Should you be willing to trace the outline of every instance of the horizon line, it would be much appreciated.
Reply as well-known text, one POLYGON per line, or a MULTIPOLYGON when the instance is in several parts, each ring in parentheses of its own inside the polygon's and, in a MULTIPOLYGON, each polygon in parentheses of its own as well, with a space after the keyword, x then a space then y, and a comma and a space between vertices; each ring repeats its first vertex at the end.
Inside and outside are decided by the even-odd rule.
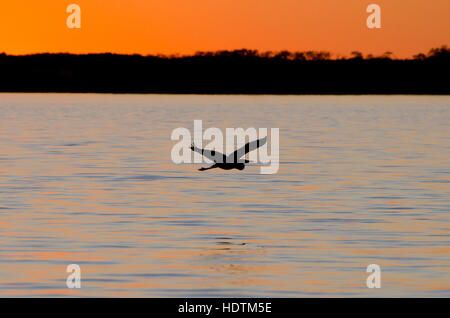
POLYGON ((338 60, 359 58, 364 59, 379 59, 404 60, 413 60, 430 56, 437 52, 450 52, 449 46, 444 44, 440 46, 430 48, 427 53, 421 52, 417 53, 409 57, 401 58, 396 57, 394 52, 387 51, 381 55, 375 55, 370 53, 366 54, 357 50, 351 51, 350 56, 332 53, 331 51, 321 50, 263 50, 242 48, 238 49, 211 50, 205 51, 200 50, 193 53, 173 53, 169 54, 159 53, 151 53, 147 54, 139 53, 120 53, 109 51, 90 52, 80 53, 76 53, 60 51, 50 52, 37 52, 21 54, 10 54, 6 52, 0 52, 0 56, 20 57, 44 55, 71 55, 75 56, 98 55, 136 56, 144 57, 171 58, 184 58, 204 56, 219 56, 223 54, 231 53, 235 54, 242 53, 250 53, 248 54, 240 54, 243 56, 251 56, 263 58, 285 57, 286 59, 290 59, 297 54, 303 54, 305 57, 310 56, 319 56, 326 60, 338 60))

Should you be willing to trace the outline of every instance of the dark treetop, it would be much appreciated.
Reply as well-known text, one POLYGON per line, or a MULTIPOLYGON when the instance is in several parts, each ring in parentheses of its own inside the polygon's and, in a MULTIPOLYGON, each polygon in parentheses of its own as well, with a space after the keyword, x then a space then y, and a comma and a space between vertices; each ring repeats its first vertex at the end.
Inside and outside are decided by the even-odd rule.
POLYGON ((444 47, 430 50, 429 54, 419 54, 410 59, 392 59, 390 51, 379 57, 364 57, 358 52, 353 52, 350 58, 330 59, 330 54, 326 52, 295 52, 261 53, 251 50, 245 50, 210 52, 201 52, 191 56, 155 56, 100 54, 75 55, 71 54, 41 54, 22 56, 12 56, 0 53, 0 92, 88 92, 111 93, 181 93, 220 94, 450 94, 450 50, 444 47))

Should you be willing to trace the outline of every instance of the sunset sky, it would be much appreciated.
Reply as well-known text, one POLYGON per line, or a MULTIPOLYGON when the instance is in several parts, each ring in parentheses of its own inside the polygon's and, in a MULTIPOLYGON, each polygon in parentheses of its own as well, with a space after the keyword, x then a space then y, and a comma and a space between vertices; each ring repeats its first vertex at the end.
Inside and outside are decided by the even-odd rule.
POLYGON ((101 52, 152 54, 160 53, 167 54, 188 54, 201 51, 248 48, 263 51, 296 50, 326 50, 338 55, 348 55, 355 50, 365 53, 381 54, 391 50, 396 57, 408 57, 420 52, 426 52, 431 48, 450 43, 450 0, 370 0, 323 0, 319 1, 285 0, 51 0, 28 0, 22 1, 2 0, 0 4, 0 51, 9 54, 24 54, 44 52, 94 53, 101 52), (382 29, 368 29, 366 25, 366 6, 372 3, 381 5, 382 29), (66 25, 66 7, 72 3, 78 4, 82 11, 82 29, 69 29, 66 25))

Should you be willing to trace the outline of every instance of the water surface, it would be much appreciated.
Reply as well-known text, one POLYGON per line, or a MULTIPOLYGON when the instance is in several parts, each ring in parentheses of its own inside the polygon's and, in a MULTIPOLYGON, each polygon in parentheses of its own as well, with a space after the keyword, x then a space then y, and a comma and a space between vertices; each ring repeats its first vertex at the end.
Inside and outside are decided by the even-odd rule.
POLYGON ((0 94, 0 296, 114 296, 127 297, 266 296, 299 297, 324 296, 450 297, 450 97, 428 96, 215 96, 25 94, 0 94), (258 167, 248 167, 243 171, 197 171, 199 164, 174 165, 170 159, 172 129, 179 127, 193 128, 193 119, 202 119, 204 127, 280 127, 280 169, 276 175, 261 175, 258 167), (66 266, 74 262, 82 268, 82 289, 66 289, 66 266), (374 262, 382 268, 382 288, 374 290, 366 287, 366 267, 374 262))

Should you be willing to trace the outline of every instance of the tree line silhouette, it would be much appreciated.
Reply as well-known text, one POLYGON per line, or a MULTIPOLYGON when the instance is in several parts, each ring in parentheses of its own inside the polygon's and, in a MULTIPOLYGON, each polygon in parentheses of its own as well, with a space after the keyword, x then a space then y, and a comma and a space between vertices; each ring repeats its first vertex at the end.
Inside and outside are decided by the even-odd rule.
POLYGON ((87 92, 110 93, 239 94, 449 94, 450 49, 443 47, 431 49, 427 54, 420 53, 409 59, 395 59, 390 51, 380 56, 366 55, 356 51, 349 57, 340 57, 332 58, 331 52, 319 51, 295 52, 284 51, 276 52, 261 52, 246 49, 229 51, 201 52, 189 56, 171 55, 153 55, 87 54, 83 55, 69 54, 39 54, 19 56, 0 54, 0 92, 87 92))

